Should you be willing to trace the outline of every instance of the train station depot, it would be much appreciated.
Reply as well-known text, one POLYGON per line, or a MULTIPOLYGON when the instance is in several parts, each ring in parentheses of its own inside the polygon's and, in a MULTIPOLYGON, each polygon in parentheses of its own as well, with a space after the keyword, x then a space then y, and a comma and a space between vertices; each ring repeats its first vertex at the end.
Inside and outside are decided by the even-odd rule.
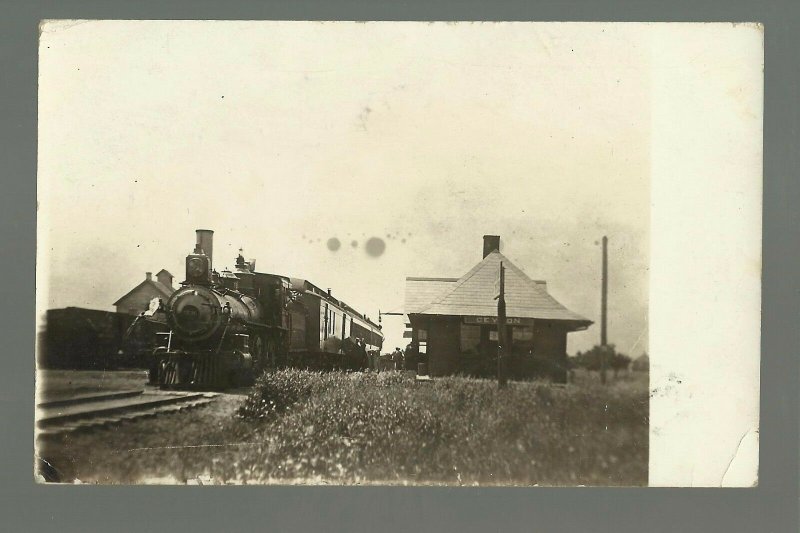
POLYGON ((498 345, 497 310, 498 281, 501 261, 505 269, 505 294, 508 338, 511 346, 507 347, 509 377, 519 379, 541 377, 564 383, 567 379, 566 341, 568 332, 584 330, 591 325, 591 321, 565 308, 548 293, 545 281, 531 279, 499 251, 500 236, 486 235, 483 241, 483 260, 459 278, 406 277, 405 308, 411 328, 411 345, 422 361, 427 361, 429 373, 433 376, 461 374, 489 377, 496 375, 498 345))

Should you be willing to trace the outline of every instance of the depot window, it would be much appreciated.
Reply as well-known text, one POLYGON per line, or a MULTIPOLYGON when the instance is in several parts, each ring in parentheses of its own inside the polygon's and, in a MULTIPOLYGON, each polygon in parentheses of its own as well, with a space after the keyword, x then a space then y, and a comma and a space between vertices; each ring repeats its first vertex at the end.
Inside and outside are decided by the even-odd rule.
POLYGON ((518 341, 529 342, 533 340, 533 327, 512 327, 512 341, 518 341))

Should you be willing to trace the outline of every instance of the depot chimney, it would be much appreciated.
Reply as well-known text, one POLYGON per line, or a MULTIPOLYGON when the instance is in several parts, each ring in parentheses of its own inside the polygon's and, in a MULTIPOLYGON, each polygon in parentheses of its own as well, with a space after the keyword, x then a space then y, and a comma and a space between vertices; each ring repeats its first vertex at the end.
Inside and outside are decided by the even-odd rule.
POLYGON ((483 259, 492 252, 495 251, 499 251, 500 243, 500 236, 494 235, 483 235, 483 259))
POLYGON ((197 229, 196 232, 196 248, 199 248, 204 254, 208 256, 210 265, 213 269, 213 230, 197 229))

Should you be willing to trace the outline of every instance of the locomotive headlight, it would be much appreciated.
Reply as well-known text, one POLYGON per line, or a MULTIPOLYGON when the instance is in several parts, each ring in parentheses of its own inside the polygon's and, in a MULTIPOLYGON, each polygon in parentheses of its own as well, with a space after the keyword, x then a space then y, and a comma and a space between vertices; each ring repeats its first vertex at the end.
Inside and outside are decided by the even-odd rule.
POLYGON ((199 258, 193 258, 188 261, 187 266, 187 274, 191 277, 197 278, 202 277, 205 273, 205 264, 203 260, 199 258))

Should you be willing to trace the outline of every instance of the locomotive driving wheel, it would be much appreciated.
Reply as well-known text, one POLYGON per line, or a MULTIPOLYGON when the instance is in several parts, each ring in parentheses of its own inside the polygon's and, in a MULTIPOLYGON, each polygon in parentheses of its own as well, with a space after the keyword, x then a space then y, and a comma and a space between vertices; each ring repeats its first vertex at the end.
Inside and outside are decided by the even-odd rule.
POLYGON ((253 361, 254 377, 259 377, 266 369, 276 369, 278 365, 277 354, 278 356, 278 349, 275 340, 270 338, 265 339, 260 335, 254 335, 251 347, 251 354, 253 361))

